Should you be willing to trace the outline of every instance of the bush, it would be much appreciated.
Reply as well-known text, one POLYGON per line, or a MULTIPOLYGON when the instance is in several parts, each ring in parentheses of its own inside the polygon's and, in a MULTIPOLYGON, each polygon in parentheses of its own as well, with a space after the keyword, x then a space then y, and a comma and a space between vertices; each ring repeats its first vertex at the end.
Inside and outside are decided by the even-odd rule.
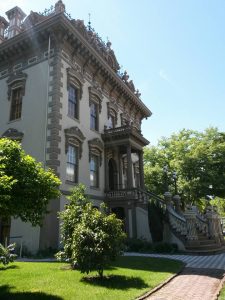
POLYGON ((0 246, 0 262, 4 264, 2 265, 6 265, 9 264, 9 263, 14 261, 17 257, 17 255, 13 253, 15 248, 15 243, 13 244, 8 245, 10 246, 4 247, 1 243, 0 246))
POLYGON ((128 239, 127 239, 125 244, 126 246, 126 251, 131 252, 152 252, 153 250, 153 245, 149 242, 143 239, 139 239, 132 238, 128 239))
POLYGON ((101 210, 94 208, 91 203, 84 194, 85 190, 83 184, 74 189, 71 198, 70 196, 71 203, 66 208, 64 212, 60 213, 60 217, 64 223, 62 224, 61 228, 64 245, 64 250, 60 252, 56 255, 57 258, 66 260, 70 262, 73 268, 78 268, 83 273, 88 273, 91 271, 97 271, 100 277, 103 277, 103 269, 111 263, 122 251, 125 234, 122 229, 123 224, 122 221, 116 218, 115 214, 107 214, 105 206, 101 206, 101 210))
POLYGON ((153 244, 143 239, 137 239, 131 238, 133 239, 127 239, 126 242, 126 251, 131 252, 151 253, 173 253, 178 251, 178 248, 176 244, 164 243, 163 242, 159 243, 153 243, 153 244))

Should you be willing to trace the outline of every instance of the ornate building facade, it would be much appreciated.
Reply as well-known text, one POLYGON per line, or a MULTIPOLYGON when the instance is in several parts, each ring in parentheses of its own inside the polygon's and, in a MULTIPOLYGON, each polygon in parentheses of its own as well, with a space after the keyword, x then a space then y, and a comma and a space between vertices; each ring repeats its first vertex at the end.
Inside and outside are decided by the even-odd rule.
POLYGON ((143 155, 143 147, 149 143, 143 136, 141 130, 141 120, 150 116, 151 112, 140 99, 140 94, 126 72, 120 74, 120 68, 110 42, 104 43, 90 25, 86 27, 83 21, 73 19, 66 13, 63 1, 58 1, 54 6, 42 13, 31 12, 28 16, 17 6, 6 12, 8 21, 0 15, 0 135, 20 140, 25 151, 33 156, 45 166, 53 169, 62 181, 61 187, 62 197, 58 200, 52 200, 49 206, 50 214, 47 215, 41 228, 32 226, 17 219, 12 219, 10 237, 22 237, 24 244, 33 252, 47 247, 58 248, 60 239, 57 212, 63 209, 66 202, 66 197, 72 187, 81 182, 87 186, 87 193, 97 208, 103 201, 124 221, 124 227, 129 237, 143 237, 151 241, 148 222, 147 204, 144 196, 143 155))

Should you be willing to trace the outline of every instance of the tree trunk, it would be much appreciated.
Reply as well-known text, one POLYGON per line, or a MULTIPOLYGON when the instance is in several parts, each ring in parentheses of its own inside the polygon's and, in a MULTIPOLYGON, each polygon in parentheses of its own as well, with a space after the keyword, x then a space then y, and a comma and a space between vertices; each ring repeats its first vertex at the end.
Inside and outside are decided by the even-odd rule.
POLYGON ((102 279, 103 277, 103 269, 99 269, 98 272, 100 278, 102 279))
POLYGON ((9 217, 1 217, 0 220, 0 242, 3 246, 7 246, 9 244, 10 234, 11 222, 11 218, 9 217))

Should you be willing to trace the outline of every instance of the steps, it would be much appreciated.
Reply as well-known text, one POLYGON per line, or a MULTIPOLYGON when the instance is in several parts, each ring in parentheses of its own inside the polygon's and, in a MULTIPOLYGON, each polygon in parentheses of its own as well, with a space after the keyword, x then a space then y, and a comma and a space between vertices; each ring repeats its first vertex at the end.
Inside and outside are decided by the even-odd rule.
POLYGON ((215 239, 210 239, 207 237, 202 233, 197 230, 198 237, 197 241, 190 244, 186 243, 185 247, 188 252, 195 253, 200 253, 198 254, 205 253, 209 253, 213 254, 214 253, 225 252, 225 246, 222 246, 215 241, 215 239))

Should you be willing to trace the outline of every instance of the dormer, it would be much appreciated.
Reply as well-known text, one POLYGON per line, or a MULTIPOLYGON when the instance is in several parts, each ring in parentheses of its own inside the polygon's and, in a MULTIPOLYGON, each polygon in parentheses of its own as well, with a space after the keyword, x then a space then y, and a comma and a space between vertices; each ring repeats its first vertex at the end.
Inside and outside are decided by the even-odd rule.
POLYGON ((5 40, 4 35, 5 30, 8 26, 9 24, 5 19, 5 18, 0 16, 0 44, 5 40))
POLYGON ((9 38, 11 38, 15 36, 21 32, 21 24, 23 20, 26 16, 26 14, 17 6, 6 12, 6 14, 9 20, 8 37, 9 38))

